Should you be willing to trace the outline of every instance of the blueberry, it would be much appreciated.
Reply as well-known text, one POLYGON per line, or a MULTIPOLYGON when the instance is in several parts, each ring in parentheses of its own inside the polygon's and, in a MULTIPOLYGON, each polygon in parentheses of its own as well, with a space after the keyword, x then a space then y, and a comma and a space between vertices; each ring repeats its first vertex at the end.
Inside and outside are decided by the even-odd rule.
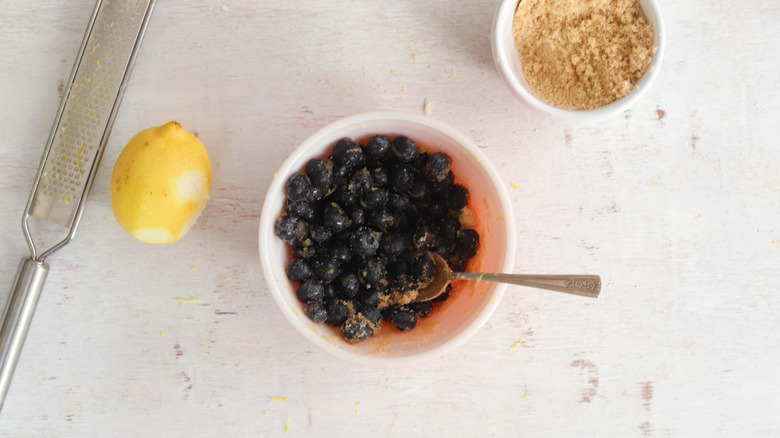
POLYGON ((431 186, 434 192, 446 192, 454 183, 454 175, 451 171, 447 173, 443 180, 439 181, 438 180, 432 181, 431 186))
POLYGON ((297 291, 297 297, 302 301, 306 302, 314 300, 319 300, 323 298, 324 294, 324 289, 323 285, 319 281, 312 279, 307 279, 298 286, 297 291))
POLYGON ((312 203, 307 200, 299 200, 295 201, 289 200, 286 204, 286 213, 290 216, 302 219, 310 223, 314 222, 316 218, 316 211, 312 203))
POLYGON ((323 208, 323 224, 332 231, 337 233, 345 230, 349 224, 349 219, 343 209, 336 203, 333 202, 323 208))
POLYGON ((428 317, 432 313, 433 307, 433 303, 429 301, 425 301, 423 302, 417 302, 411 303, 407 306, 410 310, 414 311, 418 318, 424 318, 428 317))
POLYGON ((329 246, 327 253, 341 264, 345 264, 351 261, 352 257, 352 253, 347 243, 342 241, 332 241, 329 246))
POLYGON ((478 251, 480 242, 478 233, 472 229, 463 229, 458 234, 455 244, 456 254, 463 259, 469 259, 475 256, 478 251))
POLYGON ((392 211, 397 212, 403 211, 408 208, 411 204, 411 200, 409 196, 405 193, 400 193, 393 191, 388 194, 388 199, 386 204, 392 211))
POLYGON ((387 284, 387 271, 383 263, 378 258, 367 258, 360 266, 358 274, 359 279, 367 288, 371 288, 387 284))
POLYGON ((395 156, 402 161, 407 162, 413 162, 418 155, 418 153, 415 142, 407 137, 403 136, 398 136, 392 141, 391 150, 395 156))
POLYGON ((412 185, 408 191, 408 194, 413 198, 420 199, 424 199, 428 194, 430 190, 429 185, 423 178, 419 177, 415 177, 412 185))
POLYGON ((312 240, 317 244, 321 244, 328 241, 332 236, 332 231, 327 227, 323 225, 319 224, 315 224, 310 227, 309 235, 310 235, 312 240))
POLYGON ((439 225, 439 234, 441 239, 447 241, 454 241, 461 226, 459 221, 455 218, 448 217, 442 220, 439 225))
POLYGON ((430 181, 441 182, 446 179, 451 170, 452 160, 447 154, 440 152, 434 152, 429 158, 423 170, 424 176, 430 181))
POLYGON ((454 258, 456 254, 455 251, 454 243, 440 243, 434 250, 436 253, 449 263, 450 260, 454 258))
POLYGON ((454 271, 459 272, 466 272, 468 265, 468 259, 461 258, 456 256, 449 260, 448 259, 448 264, 450 268, 454 271))
POLYGON ((401 257, 396 257, 393 262, 389 265, 388 270, 389 276, 393 277, 411 274, 411 269, 409 261, 408 254, 401 257))
POLYGON ((392 257, 386 255, 381 253, 377 253, 376 256, 377 261, 381 264, 382 268, 386 276, 387 266, 394 261, 392 257))
POLYGON ((318 256, 314 261, 312 268, 313 273, 315 277, 324 283, 329 283, 336 279, 340 271, 338 262, 334 258, 327 256, 318 256))
POLYGON ((362 168, 354 173, 351 177, 348 188, 353 193, 358 196, 362 195, 368 192, 373 186, 373 179, 370 172, 366 168, 362 168))
POLYGON ((375 209, 383 206, 387 203, 388 195, 387 191, 383 189, 377 188, 372 188, 369 192, 365 193, 360 199, 360 202, 363 207, 369 209, 375 209))
POLYGON ((468 205, 470 198, 470 194, 467 188, 460 184, 454 184, 450 189, 447 195, 448 204, 450 209, 457 211, 462 209, 468 205))
POLYGON ((333 166, 333 185, 338 185, 346 179, 350 173, 351 169, 349 166, 341 164, 333 166))
POLYGON ((380 299, 380 290, 377 288, 368 289, 364 290, 360 300, 361 305, 367 308, 370 307, 376 308, 378 306, 380 299))
POLYGON ((295 246, 293 250, 293 257, 300 259, 310 259, 317 255, 318 251, 318 247, 314 245, 311 239, 307 239, 295 246))
POLYGON ((388 230, 392 226, 394 222, 394 218, 388 209, 384 208, 378 208, 373 211, 371 215, 371 223, 375 229, 383 232, 388 230))
POLYGON ((395 212, 393 216, 394 220, 392 225, 388 230, 395 231, 407 231, 409 228, 409 221, 407 216, 405 212, 401 211, 402 212, 395 212))
POLYGON ((324 285, 324 288, 323 301, 327 302, 328 301, 336 297, 337 296, 336 289, 333 283, 328 284, 324 285))
POLYGON ((347 299, 351 299, 358 295, 360 287, 360 283, 357 276, 353 271, 340 276, 334 283, 335 283, 336 292, 339 297, 347 299))
POLYGON ((416 285, 411 276, 411 267, 408 261, 402 257, 398 257, 396 261, 389 266, 388 271, 392 289, 403 292, 409 291, 416 286, 416 285))
POLYGON ((417 174, 422 174, 425 167, 429 159, 429 153, 418 153, 418 155, 411 163, 412 167, 417 174))
POLYGON ((372 256, 377 252, 379 245, 380 234, 377 232, 369 228, 364 227, 357 230, 353 235, 351 241, 351 247, 354 255, 363 258, 372 256))
POLYGON ((372 325, 376 326, 381 322, 382 318, 381 312, 374 306, 368 306, 364 308, 358 313, 363 315, 372 325))
POLYGON ((413 242, 415 247, 421 250, 430 250, 434 248, 438 245, 438 231, 435 225, 429 222, 422 222, 415 230, 413 236, 413 242))
POLYGON ((409 230, 412 230, 422 218, 421 205, 418 203, 414 203, 409 205, 404 211, 404 213, 407 217, 409 230))
POLYGON ((287 264, 286 269, 286 275, 289 280, 297 282, 301 282, 311 277, 312 275, 312 270, 308 263, 305 260, 296 258, 287 264))
POLYGON ((296 245, 302 241, 306 237, 309 228, 306 222, 287 215, 283 215, 278 218, 275 224, 275 234, 284 241, 291 245, 296 245))
POLYGON ((317 323, 321 323, 327 320, 328 314, 326 309, 322 302, 318 301, 308 301, 305 306, 305 312, 308 318, 317 323))
POLYGON ((352 304, 345 300, 339 299, 334 299, 326 304, 327 316, 326 323, 331 326, 338 327, 342 326, 352 313, 352 304))
POLYGON ((285 193, 290 200, 306 200, 311 186, 309 178, 304 174, 300 173, 296 173, 289 178, 284 189, 285 193))
POLYGON ((355 194, 347 189, 342 187, 335 190, 333 196, 328 198, 332 201, 334 201, 345 208, 350 208, 350 207, 358 205, 359 199, 355 194))
POLYGON ((417 314, 413 311, 404 307, 400 307, 397 311, 393 312, 391 319, 394 326, 401 331, 407 331, 411 330, 416 327, 418 320, 417 314))
POLYGON ((374 187, 382 188, 386 188, 389 184, 389 174, 385 168, 380 167, 373 170, 371 174, 373 182, 374 187))
POLYGON ((435 273, 435 263, 431 256, 425 252, 421 252, 416 254, 412 263, 412 274, 414 279, 421 284, 426 284, 433 280, 435 273))
POLYGON ((408 239, 406 239, 404 234, 396 232, 394 233, 385 233, 380 240, 380 250, 385 254, 391 257, 395 257, 400 255, 406 251, 408 247, 408 239))
POLYGON ((327 191, 332 186, 334 181, 333 164, 330 160, 318 159, 315 158, 308 161, 305 167, 305 173, 309 178, 313 187, 316 187, 327 191))
POLYGON ((390 174, 389 184, 392 188, 399 192, 406 192, 413 186, 414 180, 414 173, 413 169, 405 165, 400 165, 393 168, 390 174))
POLYGON ((318 187, 311 187, 309 193, 307 197, 307 200, 312 203, 315 203, 323 198, 325 193, 324 190, 318 187))
POLYGON ((348 318, 343 324, 341 332, 343 337, 350 342, 357 343, 369 338, 373 333, 375 327, 371 324, 369 320, 359 313, 348 318))
POLYGON ((340 140, 333 146, 332 153, 333 162, 338 165, 345 166, 349 168, 354 168, 361 164, 365 164, 365 157, 359 144, 353 140, 348 138, 345 138, 340 140))
POLYGON ((386 159, 390 153, 391 143, 389 137, 382 135, 377 135, 370 138, 367 143, 364 152, 368 159, 373 160, 381 161, 386 159))
POLYGON ((434 219, 440 219, 445 217, 448 211, 447 203, 446 199, 442 196, 433 196, 427 203, 425 207, 425 211, 428 215, 434 219))
POLYGON ((361 226, 365 224, 366 220, 366 215, 365 210, 360 207, 356 205, 351 207, 348 211, 348 215, 351 221, 353 226, 361 226))

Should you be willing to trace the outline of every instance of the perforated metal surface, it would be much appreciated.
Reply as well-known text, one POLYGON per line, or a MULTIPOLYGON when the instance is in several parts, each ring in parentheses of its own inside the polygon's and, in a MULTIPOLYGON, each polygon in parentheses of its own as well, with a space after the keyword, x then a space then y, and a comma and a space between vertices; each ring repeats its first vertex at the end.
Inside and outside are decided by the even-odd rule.
POLYGON ((121 96, 124 79, 134 51, 134 47, 150 3, 148 0, 107 0, 99 3, 91 30, 87 34, 73 80, 66 89, 60 121, 55 125, 50 148, 45 160, 33 197, 30 214, 52 223, 66 227, 72 226, 80 203, 84 200, 86 191, 109 132, 113 111, 121 96))

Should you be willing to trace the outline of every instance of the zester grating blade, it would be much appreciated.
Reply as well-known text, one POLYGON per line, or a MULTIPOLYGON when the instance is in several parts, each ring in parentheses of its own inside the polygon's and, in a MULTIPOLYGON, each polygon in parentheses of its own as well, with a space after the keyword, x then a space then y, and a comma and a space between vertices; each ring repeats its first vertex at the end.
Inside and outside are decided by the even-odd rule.
POLYGON ((148 1, 102 1, 96 11, 92 31, 83 47, 79 63, 75 68, 76 73, 69 88, 65 90, 64 104, 59 125, 54 128, 51 148, 47 157, 34 195, 30 213, 34 216, 60 226, 71 227, 87 187, 89 177, 96 169, 96 164, 109 133, 112 114, 122 93, 128 65, 134 52, 135 42, 142 25, 148 1))

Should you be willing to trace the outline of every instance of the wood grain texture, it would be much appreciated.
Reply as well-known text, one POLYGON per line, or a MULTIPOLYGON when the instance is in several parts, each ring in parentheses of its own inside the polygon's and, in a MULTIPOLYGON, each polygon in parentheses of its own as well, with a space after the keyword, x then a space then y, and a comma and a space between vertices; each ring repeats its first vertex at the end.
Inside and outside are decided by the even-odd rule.
MULTIPOLYGON (((335 436, 622 436, 659 437, 780 435, 780 392, 777 388, 780 297, 776 275, 780 266, 780 88, 775 81, 780 64, 780 5, 773 2, 662 2, 669 46, 657 83, 637 105, 616 119, 573 128, 532 111, 511 96, 493 67, 489 34, 495 2, 393 1, 209 2, 158 2, 76 238, 50 259, 52 268, 0 419, 0 437, 151 436, 180 437, 335 436), (351 366, 314 349, 285 322, 269 296, 259 264, 256 235, 263 198, 275 171, 292 149, 318 128, 341 117, 376 108, 421 112, 427 98, 432 116, 457 127, 478 144, 497 169, 513 200, 517 235, 517 273, 581 272, 602 274, 605 289, 598 302, 517 287, 509 289, 495 314, 473 339, 444 358, 418 367, 388 370, 351 366), (151 246, 135 241, 116 224, 110 208, 109 175, 120 150, 136 131, 174 119, 198 134, 210 152, 214 173, 213 197, 192 232, 175 245, 151 246)), ((0 2, 0 170, 0 276, 10 285, 19 260, 28 253, 18 222, 93 3, 89 0, 22 2, 0 2)))

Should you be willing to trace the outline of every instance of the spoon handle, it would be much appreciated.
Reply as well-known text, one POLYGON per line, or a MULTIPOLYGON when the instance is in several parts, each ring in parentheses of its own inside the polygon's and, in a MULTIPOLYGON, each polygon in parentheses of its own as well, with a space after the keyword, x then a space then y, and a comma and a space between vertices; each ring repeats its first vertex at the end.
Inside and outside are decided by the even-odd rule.
POLYGON ((541 275, 489 273, 455 272, 451 278, 456 279, 496 282, 512 284, 548 290, 572 294, 586 297, 597 298, 601 291, 601 280, 599 276, 595 275, 541 275))

